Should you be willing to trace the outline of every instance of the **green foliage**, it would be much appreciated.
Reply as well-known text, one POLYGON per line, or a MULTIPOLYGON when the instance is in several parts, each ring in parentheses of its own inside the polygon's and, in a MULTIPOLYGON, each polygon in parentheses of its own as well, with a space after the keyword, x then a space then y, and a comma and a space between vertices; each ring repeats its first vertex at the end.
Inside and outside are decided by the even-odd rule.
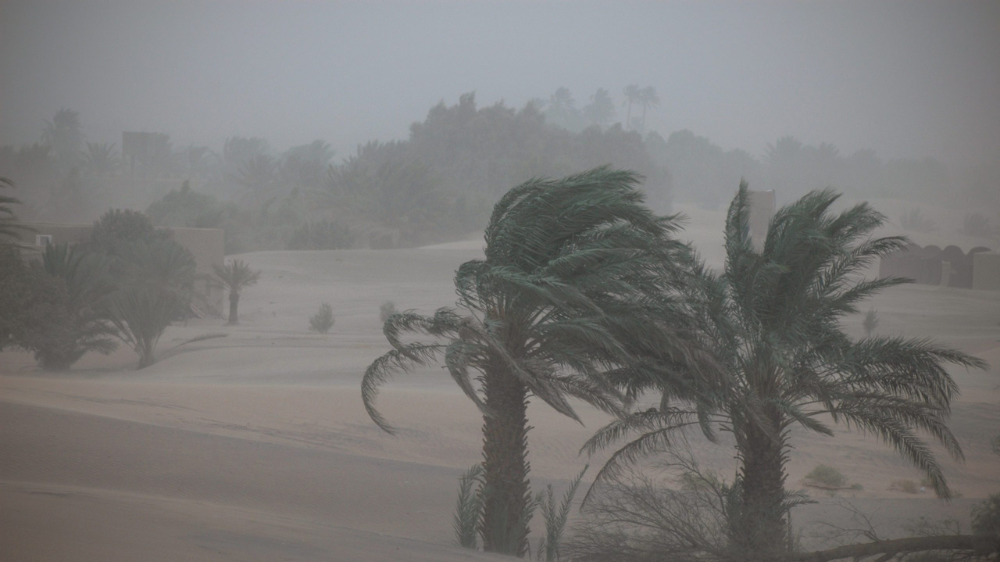
POLYGON ((335 220, 331 221, 325 220, 306 223, 296 230, 287 244, 287 250, 325 250, 350 248, 354 241, 351 229, 345 225, 335 220))
POLYGON ((379 386, 397 373, 442 358, 453 379, 484 414, 484 477, 487 491, 484 512, 484 549, 521 554, 527 551, 526 510, 531 499, 527 486, 527 432, 525 402, 530 395, 572 419, 579 419, 568 398, 574 397, 617 415, 629 392, 627 374, 645 375, 651 364, 679 366, 692 354, 690 343, 679 331, 687 317, 676 290, 683 276, 677 263, 690 258, 688 247, 672 239, 675 219, 658 217, 643 206, 636 173, 600 168, 558 180, 533 180, 510 190, 496 205, 485 234, 485 260, 473 260, 460 266, 456 275, 459 309, 441 308, 431 317, 408 312, 390 317, 383 330, 394 349, 371 364, 362 379, 362 397, 371 419, 388 432, 393 430, 374 406, 379 386), (429 336, 431 341, 403 342, 401 335, 410 332, 429 336), (625 395, 611 381, 624 381, 625 395), (502 550, 516 543, 516 550, 502 550))
POLYGON ((842 331, 842 318, 857 311, 858 304, 877 292, 904 282, 898 279, 861 280, 857 275, 875 260, 904 246, 902 237, 872 238, 871 234, 885 219, 864 202, 835 215, 830 210, 838 196, 827 190, 815 192, 776 212, 761 250, 755 250, 749 235, 749 188, 743 183, 729 210, 725 230, 726 264, 720 276, 701 271, 699 328, 720 369, 717 375, 694 381, 710 399, 695 407, 684 407, 684 399, 658 384, 647 388, 679 400, 681 405, 635 413, 602 429, 588 444, 590 451, 633 432, 641 435, 612 456, 609 466, 662 450, 670 444, 666 435, 688 425, 699 425, 710 439, 716 426, 726 427, 735 437, 746 506, 744 523, 757 531, 741 534, 756 541, 742 547, 762 555, 785 542, 784 512, 780 508, 791 427, 795 426, 829 436, 834 432, 819 416, 828 415, 833 421, 880 438, 926 474, 940 496, 949 493, 943 470, 921 436, 933 437, 951 456, 962 458, 961 447, 947 426, 951 400, 958 388, 945 366, 949 363, 970 368, 985 367, 981 360, 926 340, 879 336, 854 341, 842 331))
POLYGON ((90 245, 92 249, 114 256, 119 255, 123 246, 136 243, 151 243, 165 237, 164 233, 158 232, 149 218, 142 213, 128 209, 111 209, 105 213, 94 223, 90 237, 90 245))
POLYGON ((459 483, 459 490, 453 522, 453 526, 458 544, 463 547, 474 550, 478 548, 478 535, 482 520, 483 503, 481 493, 483 472, 481 464, 476 464, 460 476, 459 483))
POLYGON ((536 560, 542 560, 543 552, 545 562, 556 562, 561 559, 560 548, 564 531, 569 515, 572 502, 581 481, 588 467, 587 466, 571 481, 569 487, 564 494, 561 502, 557 504, 553 487, 549 484, 544 492, 540 492, 536 501, 540 506, 545 524, 545 536, 539 540, 539 544, 536 553, 536 560))
POLYGON ((394 301, 384 301, 380 306, 379 311, 379 316, 380 320, 384 325, 390 317, 398 313, 394 301))
POLYGON ((126 285, 114 293, 110 299, 109 308, 111 315, 111 322, 116 329, 116 336, 132 348, 139 356, 138 370, 147 367, 155 362, 154 350, 158 341, 167 327, 178 318, 179 303, 170 293, 140 284, 126 285))
POLYGON ((32 351, 58 345, 68 337, 67 302, 68 298, 65 285, 61 280, 46 274, 42 268, 27 266, 17 247, 9 244, 0 244, 0 349, 17 348, 32 351))
POLYGON ((41 267, 46 274, 61 281, 66 288, 67 298, 63 303, 64 311, 64 320, 57 330, 52 330, 48 338, 34 347, 35 357, 41 367, 47 370, 66 370, 87 352, 94 351, 107 354, 115 349, 114 331, 108 323, 107 299, 115 287, 109 278, 107 260, 100 254, 86 253, 64 243, 48 245, 43 255, 41 267))
POLYGON ((907 479, 897 480, 891 483, 889 489, 895 491, 899 491, 910 494, 915 494, 919 492, 918 483, 913 480, 907 479))
POLYGON ((159 226, 188 227, 218 227, 223 220, 224 208, 214 197, 194 191, 190 187, 190 182, 185 180, 179 190, 171 190, 161 199, 151 204, 146 210, 146 214, 154 225, 159 226))
POLYGON ((837 488, 841 488, 847 485, 847 478, 837 468, 827 465, 819 464, 805 476, 805 479, 828 487, 837 488))
MULTIPOLYGON (((18 199, 9 195, 0 194, 0 244, 4 245, 17 243, 21 233, 27 230, 19 221, 14 211, 14 206, 22 202, 18 199)), ((0 177, 0 188, 14 188, 13 182, 5 178, 0 177)))
POLYGON ((326 334, 333 327, 335 320, 331 305, 325 302, 320 305, 319 311, 310 318, 310 329, 321 334, 326 334))
POLYGON ((993 494, 974 505, 971 512, 972 522, 972 530, 974 534, 982 536, 994 537, 1000 543, 1000 494, 993 494))

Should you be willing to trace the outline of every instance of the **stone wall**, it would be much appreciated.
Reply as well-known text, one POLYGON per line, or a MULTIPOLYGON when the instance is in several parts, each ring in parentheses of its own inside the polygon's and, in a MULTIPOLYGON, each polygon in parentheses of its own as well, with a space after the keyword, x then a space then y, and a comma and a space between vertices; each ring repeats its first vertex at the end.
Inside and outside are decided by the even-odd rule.
POLYGON ((976 274, 976 267, 988 267, 989 259, 981 262, 976 256, 991 253, 989 249, 984 247, 974 248, 967 253, 963 252, 959 247, 952 245, 943 249, 933 245, 922 247, 910 244, 906 249, 881 258, 878 277, 902 277, 911 279, 920 284, 937 285, 961 288, 974 288, 974 278, 978 276, 984 279, 979 283, 984 286, 989 284, 985 281, 991 274, 983 270, 976 274))

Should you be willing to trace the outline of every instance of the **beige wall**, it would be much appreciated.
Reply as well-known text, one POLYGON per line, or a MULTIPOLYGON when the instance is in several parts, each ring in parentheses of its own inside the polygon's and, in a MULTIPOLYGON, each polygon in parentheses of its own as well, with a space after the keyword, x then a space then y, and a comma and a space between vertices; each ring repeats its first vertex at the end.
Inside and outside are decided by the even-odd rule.
MULTIPOLYGON (((182 228, 165 228, 177 242, 191 252, 195 261, 197 278, 195 283, 196 297, 196 305, 205 313, 213 315, 222 315, 224 290, 215 279, 213 265, 223 266, 224 252, 224 231, 220 229, 182 228)), ((20 237, 23 244, 27 247, 29 255, 33 252, 42 253, 46 242, 40 237, 50 236, 52 243, 78 244, 89 239, 92 226, 48 223, 30 223, 25 225, 34 231, 23 233, 20 237)))

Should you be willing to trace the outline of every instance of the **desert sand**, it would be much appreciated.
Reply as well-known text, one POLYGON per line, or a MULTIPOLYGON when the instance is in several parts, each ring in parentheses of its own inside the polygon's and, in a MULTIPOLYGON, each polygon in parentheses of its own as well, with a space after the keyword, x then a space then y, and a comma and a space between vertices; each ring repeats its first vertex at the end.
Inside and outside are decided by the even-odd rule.
MULTIPOLYGON (((158 346, 158 364, 135 372, 136 356, 124 348, 108 356, 88 355, 67 374, 39 372, 27 353, 0 353, 0 560, 17 562, 71 560, 324 560, 367 561, 500 559, 454 546, 451 524, 458 474, 479 460, 481 416, 439 367, 416 371, 384 387, 378 407, 399 430, 395 436, 380 431, 368 418, 360 400, 360 378, 366 366, 388 348, 380 329, 378 305, 390 299, 400 308, 428 312, 455 302, 452 276, 458 264, 481 255, 482 240, 410 250, 362 250, 252 253, 239 256, 262 271, 260 283, 243 293, 239 326, 224 326, 220 319, 200 319, 169 327, 158 346), (337 322, 327 336, 308 332, 308 318, 324 300, 333 306, 337 322), (189 339, 214 334, 225 336, 184 344, 189 339)), ((838 466, 861 491, 810 492, 820 503, 797 510, 794 523, 805 530, 821 519, 842 520, 845 515, 833 505, 846 499, 872 514, 890 536, 917 517, 955 517, 967 527, 969 504, 1000 489, 1000 460, 988 448, 1000 427, 1000 293, 910 285, 887 292, 870 304, 880 312, 879 332, 934 338, 987 359, 992 365, 990 372, 953 371, 963 391, 954 406, 952 426, 967 455, 964 463, 943 459, 951 484, 963 497, 945 504, 928 492, 914 495, 888 489, 895 480, 920 480, 920 474, 877 442, 841 428, 833 439, 797 433, 789 467, 791 487, 799 487, 804 474, 820 463, 838 466)), ((599 465, 604 459, 577 455, 581 444, 609 418, 581 404, 583 426, 534 403, 529 409, 532 482, 536 490, 550 482, 560 487, 586 464, 599 465)), ((690 210, 687 232, 711 264, 721 264, 721 213, 690 210)), ((704 466, 731 475, 732 449, 690 436, 691 447, 704 466)), ((847 329, 861 335, 861 315, 847 329)))

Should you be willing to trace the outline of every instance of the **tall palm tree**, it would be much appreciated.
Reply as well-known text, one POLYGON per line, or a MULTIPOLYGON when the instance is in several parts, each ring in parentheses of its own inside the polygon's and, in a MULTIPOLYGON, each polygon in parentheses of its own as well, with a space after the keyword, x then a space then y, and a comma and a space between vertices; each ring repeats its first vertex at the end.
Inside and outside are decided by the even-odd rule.
POLYGON ((631 172, 599 168, 559 180, 532 180, 509 191, 496 205, 485 233, 485 259, 466 262, 457 271, 455 281, 459 299, 457 309, 441 308, 432 317, 406 312, 390 316, 383 330, 393 349, 369 365, 362 382, 362 397, 369 415, 378 426, 391 433, 392 428, 374 406, 379 386, 396 374, 441 358, 454 380, 483 413, 484 516, 479 530, 486 550, 523 556, 527 548, 529 491, 526 403, 534 396, 562 414, 580 421, 567 397, 575 397, 608 412, 617 413, 626 397, 615 382, 647 376, 657 355, 665 364, 682 361, 687 345, 676 329, 686 316, 683 303, 676 298, 675 285, 683 283, 677 258, 687 255, 688 247, 670 238, 677 226, 675 217, 656 217, 642 203, 643 197, 635 188, 640 178, 631 172), (430 336, 432 341, 403 342, 404 332, 430 336))
POLYGON ((642 103, 642 91, 637 84, 629 84, 624 90, 625 100, 622 105, 627 105, 627 113, 625 127, 627 131, 631 125, 631 113, 632 105, 642 103))
POLYGON ((230 302, 228 324, 233 325, 238 324, 238 304, 242 290, 255 284, 259 279, 260 271, 253 271, 248 264, 236 258, 223 266, 212 264, 217 277, 229 292, 229 304, 230 302))
POLYGON ((865 202, 836 215, 829 211, 838 196, 829 190, 813 192, 775 214, 761 252, 754 249, 749 231, 749 189, 744 181, 728 212, 725 232, 726 264, 721 277, 703 273, 702 335, 717 352, 717 360, 728 375, 714 393, 718 398, 714 411, 697 413, 674 404, 617 421, 602 429, 587 445, 592 450, 634 431, 643 434, 616 453, 614 461, 631 460, 664 444, 676 428, 700 422, 711 435, 713 425, 730 430, 735 436, 739 467, 737 479, 742 501, 732 520, 734 545, 754 560, 777 560, 786 547, 786 465, 792 426, 832 436, 831 423, 839 423, 881 439, 925 473, 940 496, 949 496, 945 475, 921 434, 940 442, 951 456, 962 458, 962 449, 946 425, 957 386, 945 368, 946 364, 983 369, 984 361, 926 340, 884 336, 852 340, 840 326, 845 315, 857 312, 858 304, 879 291, 908 281, 894 278, 863 280, 858 277, 873 260, 904 247, 906 239, 869 237, 886 219, 865 202))
POLYGON ((659 105, 660 99, 654 87, 650 86, 647 86, 640 91, 640 101, 643 110, 642 119, 642 129, 645 130, 646 116, 647 107, 659 105))

